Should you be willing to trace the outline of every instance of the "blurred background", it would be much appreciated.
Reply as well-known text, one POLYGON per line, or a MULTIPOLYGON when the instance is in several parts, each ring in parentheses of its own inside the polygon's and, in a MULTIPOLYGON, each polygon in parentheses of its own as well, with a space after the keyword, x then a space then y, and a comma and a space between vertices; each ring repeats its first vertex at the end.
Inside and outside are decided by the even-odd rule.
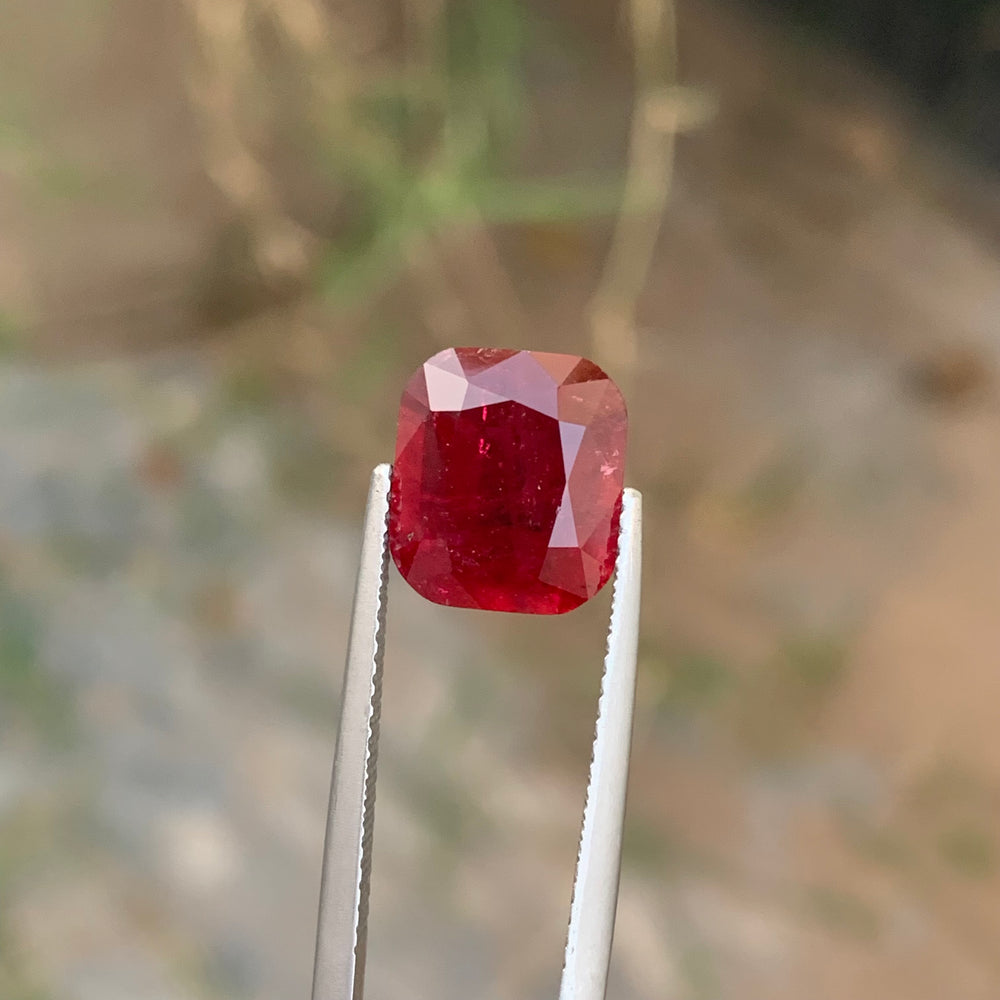
MULTIPOLYGON (((1000 415, 995 377, 1000 334, 1000 6, 990 0, 296 0, 37 0, 0 4, 0 999, 5 1000, 268 1000, 308 996, 326 799, 362 505, 371 466, 392 457, 397 399, 407 374, 444 345, 494 345, 582 353, 605 365, 626 391, 632 418, 628 480, 647 496, 646 596, 623 886, 610 996, 616 1000, 990 1000, 1000 997, 1000 415)), ((386 1000, 543 1000, 557 991, 610 594, 559 620, 453 612, 424 603, 393 576, 369 952, 369 996, 386 1000)))

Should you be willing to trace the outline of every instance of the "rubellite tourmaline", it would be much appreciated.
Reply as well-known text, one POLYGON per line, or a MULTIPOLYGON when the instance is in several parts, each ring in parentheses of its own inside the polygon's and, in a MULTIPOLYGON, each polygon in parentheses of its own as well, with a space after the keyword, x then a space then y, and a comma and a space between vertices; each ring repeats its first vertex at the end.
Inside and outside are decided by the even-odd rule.
POLYGON ((452 606, 542 614, 569 612, 596 594, 610 577, 616 557, 627 428, 626 406, 618 388, 600 368, 579 356, 512 350, 461 348, 442 351, 427 361, 408 381, 401 402, 390 499, 389 538, 392 557, 408 584, 432 602, 452 606))

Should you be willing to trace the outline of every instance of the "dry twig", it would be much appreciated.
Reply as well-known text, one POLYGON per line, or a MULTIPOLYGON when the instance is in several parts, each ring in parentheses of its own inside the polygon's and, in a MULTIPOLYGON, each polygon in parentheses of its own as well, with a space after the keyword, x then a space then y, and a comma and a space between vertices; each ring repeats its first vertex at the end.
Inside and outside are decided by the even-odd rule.
POLYGON ((635 321, 637 304, 646 281, 672 185, 675 141, 682 101, 669 99, 679 93, 676 87, 676 18, 674 0, 629 0, 629 19, 634 55, 635 94, 630 135, 628 163, 622 204, 602 278, 589 306, 593 354, 598 362, 612 362, 625 372, 634 370, 638 354, 635 321))

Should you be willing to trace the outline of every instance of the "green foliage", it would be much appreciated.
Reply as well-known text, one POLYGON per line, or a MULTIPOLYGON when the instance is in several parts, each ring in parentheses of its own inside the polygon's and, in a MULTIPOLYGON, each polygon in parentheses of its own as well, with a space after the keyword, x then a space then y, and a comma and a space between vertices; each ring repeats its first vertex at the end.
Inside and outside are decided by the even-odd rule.
POLYGON ((997 866, 997 846, 992 836, 984 830, 970 825, 965 825, 951 829, 942 834, 938 841, 938 849, 941 856, 956 872, 968 878, 976 879, 987 878, 995 873, 997 866))
POLYGON ((881 921, 877 912, 867 901, 852 893, 824 886, 815 886, 805 892, 805 911, 835 933, 862 943, 873 943, 878 939, 881 929, 881 921))
POLYGON ((39 162, 35 167, 33 180, 40 193, 49 198, 56 200, 77 201, 101 187, 94 175, 71 161, 63 159, 39 162))
POLYGON ((21 353, 23 346, 22 325, 9 313, 0 308, 0 358, 15 356, 21 353))
POLYGON ((759 522, 775 518, 787 512, 798 495, 805 480, 806 471, 802 456, 797 453, 779 455, 777 460, 767 464, 761 469, 748 485, 741 498, 743 508, 748 515, 759 522))
POLYGON ((4 960, 0 965, 0 995, 6 1000, 52 1000, 52 994, 31 981, 30 977, 24 968, 25 964, 15 952, 15 946, 5 938, 9 936, 0 929, 0 954, 4 955, 4 960))
POLYGON ((12 109, 9 105, 9 95, 4 95, 4 104, 0 109, 0 158, 7 160, 23 158, 30 155, 33 145, 29 132, 18 120, 22 115, 19 109, 12 109))
POLYGON ((846 652, 842 644, 828 636, 809 636, 795 638, 787 642, 779 654, 776 664, 778 670, 784 674, 789 684, 804 693, 813 692, 824 692, 833 687, 842 676, 846 665, 846 652))
POLYGON ((458 122, 467 122, 478 139, 478 152, 482 157, 501 154, 506 144, 515 138, 520 127, 525 106, 522 66, 527 35, 525 23, 526 11, 515 2, 507 0, 463 0, 451 5, 444 20, 446 59, 445 65, 449 80, 448 112, 458 122))
POLYGON ((35 727, 43 731, 49 739, 58 742, 66 736, 70 728, 71 716, 68 700, 65 694, 42 669, 38 660, 38 645, 39 625, 30 607, 0 583, 0 708, 5 708, 17 717, 23 717, 35 727))
POLYGON ((937 762, 915 780, 908 790, 906 798, 908 807, 925 823, 945 815, 975 814, 987 807, 991 797, 991 783, 989 778, 973 767, 958 761, 945 760, 937 762))
POLYGON ((715 1000, 722 996, 722 984, 714 953, 706 945, 696 945, 685 949, 680 956, 679 970, 687 988, 687 996, 692 1000, 715 1000))
POLYGON ((765 757, 782 756, 799 748, 810 739, 814 722, 843 677, 847 666, 847 649, 843 641, 831 636, 806 634, 790 636, 768 660, 748 673, 743 679, 737 711, 737 725, 746 743, 757 753, 765 757))
POLYGON ((223 387, 223 393, 226 409, 232 411, 257 411, 265 409, 273 403, 278 395, 278 389, 274 381, 273 373, 260 364, 244 363, 229 372, 223 387))
POLYGON ((680 842, 676 835, 663 828, 663 824, 655 820, 645 818, 630 811, 627 815, 623 838, 623 860, 626 865, 648 876, 660 876, 685 864, 692 865, 696 862, 689 848, 680 842))
POLYGON ((664 708, 693 712, 714 706, 732 691, 735 680, 733 673, 720 659, 709 654, 700 652, 687 652, 670 659, 668 685, 664 701, 664 708))
POLYGON ((664 719, 725 716, 752 750, 765 756, 781 755, 794 750, 810 738, 813 722, 843 677, 847 663, 846 644, 830 635, 792 634, 763 662, 741 666, 730 665, 717 656, 704 650, 662 651, 651 649, 642 654, 643 674, 655 678, 660 694, 655 708, 664 719))
POLYGON ((10 93, 0 93, 0 161, 0 168, 26 183, 26 190, 40 197, 43 202, 78 201, 84 197, 91 199, 113 200, 118 193, 117 186, 111 177, 98 170, 85 166, 54 150, 51 145, 38 136, 28 124, 37 111, 12 101, 10 93))
POLYGON ((0 996, 5 1000, 51 1000, 51 993, 40 985, 32 963, 27 960, 17 936, 17 928, 11 912, 4 904, 14 897, 17 884, 30 884, 40 868, 51 861, 53 854, 65 849, 65 844, 59 843, 58 838, 74 822, 72 797, 67 797, 60 801, 44 803, 30 802, 6 813, 0 825, 0 996))
POLYGON ((275 692, 276 700, 293 712, 297 718, 305 720, 327 732, 333 731, 338 723, 339 714, 336 703, 331 695, 328 685, 312 676, 295 674, 279 676, 275 683, 275 692))
POLYGON ((486 816, 463 786, 440 773, 428 774, 416 768, 409 768, 406 786, 412 809, 432 838, 436 856, 443 869, 448 870, 454 866, 456 856, 462 847, 485 833, 490 828, 486 816))
POLYGON ((347 184, 352 193, 350 218, 324 256, 316 276, 322 291, 342 304, 355 304, 391 282, 404 267, 409 253, 429 235, 482 220, 490 224, 564 221, 614 213, 621 198, 621 179, 564 177, 548 180, 512 179, 507 161, 516 147, 528 109, 523 70, 529 36, 528 10, 515 0, 452 0, 435 26, 429 64, 402 67, 397 73, 365 86, 352 100, 316 120, 316 140, 324 167, 338 184, 347 184))
POLYGON ((861 858, 892 870, 905 871, 913 867, 914 860, 914 849, 902 828, 891 826, 877 826, 857 816, 847 813, 840 816, 840 830, 845 843, 861 858))

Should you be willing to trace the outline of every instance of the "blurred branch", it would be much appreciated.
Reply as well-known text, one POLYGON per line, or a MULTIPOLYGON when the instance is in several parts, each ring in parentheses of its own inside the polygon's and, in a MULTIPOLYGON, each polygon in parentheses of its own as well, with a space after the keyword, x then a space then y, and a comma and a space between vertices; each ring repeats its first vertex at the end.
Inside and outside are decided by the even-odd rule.
POLYGON ((647 273, 670 188, 675 132, 706 117, 704 105, 674 86, 675 45, 673 0, 630 0, 636 94, 624 191, 620 180, 509 180, 495 169, 522 122, 526 97, 517 67, 524 53, 526 8, 514 0, 401 0, 403 52, 386 45, 379 5, 358 0, 333 9, 320 0, 186 0, 199 50, 188 77, 188 90, 201 122, 206 170, 244 227, 253 269, 265 284, 292 278, 298 288, 315 276, 321 290, 342 303, 370 301, 419 260, 415 278, 429 294, 430 327, 440 333, 471 313, 460 300, 471 295, 488 304, 484 310, 501 342, 528 343, 531 325, 491 232, 496 223, 555 222, 618 213, 613 243, 591 311, 595 356, 630 364, 635 360, 634 310, 647 273), (285 178, 270 160, 274 149, 304 137, 313 144, 311 157, 298 169, 315 170, 333 208, 324 213, 292 215, 285 178))
MULTIPOLYGON (((248 0, 185 0, 199 44, 199 60, 187 77, 187 91, 200 120, 206 170, 215 185, 247 223, 252 237, 254 260, 264 278, 280 275, 300 275, 305 272, 312 250, 310 235, 285 214, 269 171, 261 164, 240 132, 240 88, 253 74, 253 54, 247 36, 252 11, 248 0)), ((292 3, 273 4, 274 11, 285 13, 290 35, 316 37, 320 14, 309 0, 296 0, 292 3)))
MULTIPOLYGON (((405 7, 414 76, 430 76, 436 65, 444 77, 445 97, 438 162, 426 170, 422 192, 431 209, 431 231, 419 247, 422 260, 414 275, 431 295, 426 317, 428 326, 440 341, 467 325, 470 314, 448 272, 448 262, 485 303, 484 311, 496 329, 501 343, 525 343, 528 327, 523 307, 489 230, 493 217, 483 217, 476 185, 465 178, 470 166, 489 147, 491 100, 471 100, 463 92, 463 84, 450 70, 447 51, 447 13, 444 0, 407 0, 405 7), (462 224, 465 236, 456 243, 439 224, 462 224), (448 260, 441 261, 442 250, 448 260)), ((500 59, 503 80, 510 76, 508 58, 517 45, 508 38, 500 59)), ((474 24, 481 45, 493 39, 481 17, 474 24)), ((496 67, 488 67, 487 89, 495 89, 496 67)), ((508 120, 514 114, 506 107, 508 120)))
POLYGON ((637 359, 635 316, 638 300, 644 288, 672 186, 676 132, 684 122, 685 101, 676 85, 676 14, 673 0, 629 0, 628 10, 634 57, 635 95, 630 134, 628 165, 622 204, 604 271, 590 306, 590 317, 593 355, 600 362, 613 362, 626 371, 634 369, 637 359))

